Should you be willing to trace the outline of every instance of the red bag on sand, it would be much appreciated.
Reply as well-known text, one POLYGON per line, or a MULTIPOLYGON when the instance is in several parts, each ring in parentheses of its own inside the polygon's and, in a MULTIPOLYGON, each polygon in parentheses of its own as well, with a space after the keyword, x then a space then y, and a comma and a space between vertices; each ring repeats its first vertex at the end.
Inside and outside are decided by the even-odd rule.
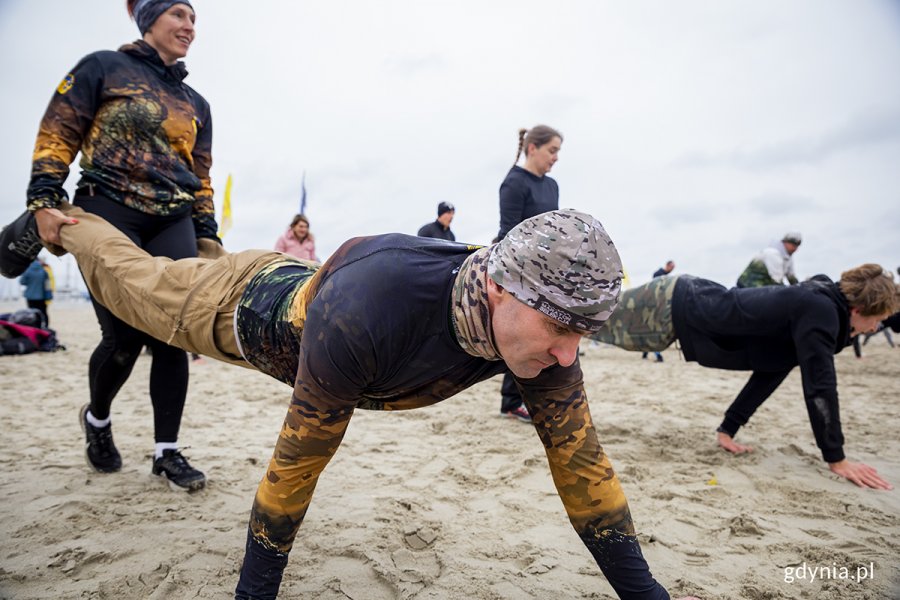
POLYGON ((38 328, 9 322, 10 321, 0 320, 0 326, 3 326, 31 340, 35 345, 39 347, 43 341, 47 339, 51 336, 51 332, 49 331, 38 328))
POLYGON ((59 343, 53 330, 47 330, 20 324, 0 319, 0 328, 5 329, 8 335, 0 336, 2 343, 0 354, 26 354, 37 350, 49 352, 65 348, 59 343))

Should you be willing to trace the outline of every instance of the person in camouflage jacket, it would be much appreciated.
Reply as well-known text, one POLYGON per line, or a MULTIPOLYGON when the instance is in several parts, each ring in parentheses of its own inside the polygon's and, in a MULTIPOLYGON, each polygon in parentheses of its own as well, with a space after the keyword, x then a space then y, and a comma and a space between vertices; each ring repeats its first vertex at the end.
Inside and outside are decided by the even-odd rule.
MULTIPOLYGON (((199 245, 215 256, 219 250, 210 179, 212 132, 210 108, 205 99, 183 81, 188 73, 182 61, 194 37, 194 13, 189 1, 129 0, 128 7, 143 37, 114 51, 98 51, 85 56, 58 85, 41 122, 33 154, 31 178, 27 193, 27 208, 34 213, 40 235, 49 243, 58 243, 57 230, 64 220, 57 209, 68 199, 63 185, 75 156, 81 153, 81 174, 72 203, 109 221, 150 254, 177 259, 197 256, 199 245)), ((185 352, 150 338, 124 323, 94 297, 94 305, 103 336, 89 363, 90 404, 79 417, 86 436, 86 461, 95 471, 107 473, 121 470, 121 458, 112 438, 110 408, 145 345, 153 351, 149 393, 154 410, 155 445, 153 473, 168 478, 177 489, 195 490, 205 484, 204 474, 190 466, 178 450, 177 440, 188 386, 188 364, 185 352)))

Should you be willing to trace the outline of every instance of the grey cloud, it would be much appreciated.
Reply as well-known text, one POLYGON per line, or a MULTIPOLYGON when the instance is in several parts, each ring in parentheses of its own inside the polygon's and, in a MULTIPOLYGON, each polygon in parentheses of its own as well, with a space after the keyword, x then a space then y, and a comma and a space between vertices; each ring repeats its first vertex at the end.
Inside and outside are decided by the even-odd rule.
POLYGON ((774 216, 792 213, 808 213, 817 209, 818 204, 813 198, 794 194, 778 192, 770 192, 747 199, 747 203, 751 209, 761 214, 774 216))
POLYGON ((686 154, 674 161, 675 166, 690 167, 728 166, 746 170, 762 170, 804 164, 818 164, 835 154, 858 148, 900 140, 900 110, 871 110, 820 136, 784 140, 747 150, 740 149, 716 153, 699 152, 686 154))
POLYGON ((716 204, 702 204, 692 203, 690 204, 665 204, 654 208, 649 218, 664 227, 674 224, 692 224, 713 221, 719 217, 725 207, 724 205, 716 204))

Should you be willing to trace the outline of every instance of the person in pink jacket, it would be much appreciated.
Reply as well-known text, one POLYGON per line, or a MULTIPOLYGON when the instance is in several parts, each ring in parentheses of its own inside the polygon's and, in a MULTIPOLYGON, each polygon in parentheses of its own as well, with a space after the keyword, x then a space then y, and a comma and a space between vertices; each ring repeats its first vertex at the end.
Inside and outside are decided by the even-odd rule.
POLYGON ((297 214, 293 218, 289 227, 277 240, 274 249, 280 252, 299 258, 319 262, 315 252, 314 236, 309 231, 309 222, 305 215, 297 214))

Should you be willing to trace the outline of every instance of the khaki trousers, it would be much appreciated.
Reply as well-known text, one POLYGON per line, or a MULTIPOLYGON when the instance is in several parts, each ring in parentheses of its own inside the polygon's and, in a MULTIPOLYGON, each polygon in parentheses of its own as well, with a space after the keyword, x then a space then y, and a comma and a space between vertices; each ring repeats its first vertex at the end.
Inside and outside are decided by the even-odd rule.
POLYGON ((77 224, 62 226, 60 235, 64 249, 75 256, 89 290, 97 301, 126 323, 162 341, 185 350, 249 368, 254 368, 241 356, 235 334, 234 317, 238 302, 250 279, 267 264, 282 257, 278 252, 260 250, 252 250, 231 254, 216 250, 218 258, 189 258, 175 261, 165 257, 153 257, 139 248, 120 231, 100 217, 85 212, 65 202, 60 208, 63 213, 78 220, 77 224))

